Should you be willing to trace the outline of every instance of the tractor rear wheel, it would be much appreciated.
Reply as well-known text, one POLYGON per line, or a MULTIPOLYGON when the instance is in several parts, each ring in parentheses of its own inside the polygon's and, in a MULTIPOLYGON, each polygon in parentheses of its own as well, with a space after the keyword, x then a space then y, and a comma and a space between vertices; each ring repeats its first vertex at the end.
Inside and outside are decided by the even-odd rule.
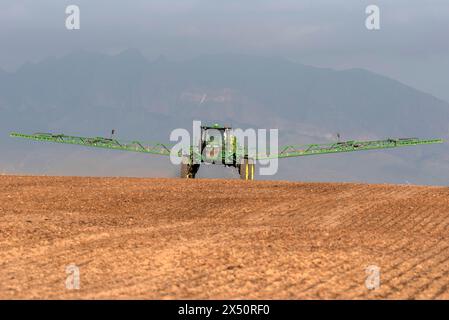
POLYGON ((189 165, 184 163, 181 163, 180 170, 180 177, 184 179, 191 178, 190 174, 189 165))
POLYGON ((244 159, 242 163, 240 164, 239 165, 239 170, 240 178, 244 180, 254 180, 255 166, 253 160, 249 159, 244 159))
POLYGON ((197 173, 199 168, 199 164, 191 164, 188 158, 184 158, 181 163, 180 168, 180 177, 186 179, 194 179, 196 174, 197 173))

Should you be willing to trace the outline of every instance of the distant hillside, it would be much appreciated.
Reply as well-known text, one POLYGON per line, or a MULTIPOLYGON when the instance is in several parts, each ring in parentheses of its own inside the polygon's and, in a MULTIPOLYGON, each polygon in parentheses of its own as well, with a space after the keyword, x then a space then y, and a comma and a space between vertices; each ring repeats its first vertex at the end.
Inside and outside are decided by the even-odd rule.
MULTIPOLYGON (((242 127, 280 128, 281 142, 295 143, 314 142, 326 142, 334 139, 337 132, 345 139, 381 138, 390 136, 447 137, 449 132, 449 104, 391 79, 360 69, 339 71, 302 65, 277 57, 260 57, 236 55, 211 55, 180 62, 168 60, 162 57, 150 62, 136 50, 129 50, 114 56, 83 52, 78 52, 59 58, 49 58, 37 64, 25 64, 14 73, 0 72, 0 147, 5 151, 0 158, 0 170, 16 172, 116 175, 175 175, 177 171, 163 160, 113 152, 89 151, 71 146, 55 146, 29 143, 10 139, 7 135, 9 131, 52 131, 83 135, 107 135, 113 127, 121 138, 167 141, 171 129, 178 127, 190 128, 192 119, 219 121, 242 127)), ((384 152, 325 156, 314 159, 293 159, 282 162, 278 178, 295 179, 385 182, 405 182, 445 184, 449 177, 448 147, 439 145, 384 152)))

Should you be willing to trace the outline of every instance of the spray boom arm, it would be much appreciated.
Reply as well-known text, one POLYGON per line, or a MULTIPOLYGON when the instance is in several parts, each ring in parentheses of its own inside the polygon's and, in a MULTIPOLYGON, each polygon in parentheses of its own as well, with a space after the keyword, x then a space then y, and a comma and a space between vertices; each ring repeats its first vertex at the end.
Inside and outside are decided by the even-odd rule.
POLYGON ((282 147, 277 155, 262 156, 258 156, 257 159, 282 158, 293 157, 322 154, 348 152, 368 150, 393 148, 426 144, 444 143, 442 139, 429 139, 405 138, 393 139, 389 138, 384 140, 362 141, 351 141, 339 142, 328 144, 312 144, 296 146, 292 145, 282 147))
POLYGON ((147 144, 137 141, 131 141, 127 142, 109 138, 99 137, 86 137, 70 136, 61 134, 41 133, 30 134, 12 133, 9 136, 35 140, 39 141, 81 145, 85 146, 118 150, 138 152, 170 156, 170 145, 159 143, 153 143, 147 144))
MULTIPOLYGON (((443 139, 428 139, 408 138, 390 139, 367 141, 349 141, 326 144, 289 145, 280 148, 278 154, 262 155, 260 154, 255 156, 256 159, 262 159, 296 157, 310 155, 314 155, 358 151, 380 149, 385 149, 401 147, 428 144, 443 143, 443 139)), ((159 155, 169 156, 172 144, 152 143, 145 143, 137 141, 120 141, 112 138, 96 137, 82 137, 59 134, 43 133, 27 134, 15 133, 11 133, 11 137, 17 137, 40 141, 81 145, 85 146, 136 152, 140 152, 159 155)), ((241 153, 240 149, 236 152, 241 153)))

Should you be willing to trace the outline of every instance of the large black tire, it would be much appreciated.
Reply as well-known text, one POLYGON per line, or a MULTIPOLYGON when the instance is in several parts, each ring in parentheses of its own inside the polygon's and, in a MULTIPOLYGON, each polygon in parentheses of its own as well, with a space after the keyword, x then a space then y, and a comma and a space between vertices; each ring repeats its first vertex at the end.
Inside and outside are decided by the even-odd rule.
POLYGON ((181 178, 186 179, 191 178, 190 175, 189 165, 184 163, 181 163, 180 170, 180 176, 181 178))
POLYGON ((180 177, 184 179, 194 179, 196 174, 197 173, 199 168, 199 164, 190 164, 189 160, 188 158, 184 158, 180 166, 180 177))
POLYGON ((240 164, 239 165, 239 170, 240 178, 244 180, 254 180, 255 166, 254 162, 250 159, 244 159, 242 163, 240 164))

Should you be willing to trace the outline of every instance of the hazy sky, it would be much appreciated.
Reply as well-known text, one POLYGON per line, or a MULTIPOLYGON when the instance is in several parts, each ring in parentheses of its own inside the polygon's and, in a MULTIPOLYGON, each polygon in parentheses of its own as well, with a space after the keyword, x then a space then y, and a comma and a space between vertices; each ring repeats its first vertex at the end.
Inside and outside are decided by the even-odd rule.
POLYGON ((343 0, 270 0, 134 0, 130 1, 118 0, 0 0, 0 68, 11 71, 27 61, 38 61, 50 56, 61 56, 72 51, 81 50, 115 53, 128 48, 136 48, 151 59, 162 54, 172 59, 182 59, 209 53, 243 53, 281 56, 306 64, 336 68, 362 67, 394 78, 449 101, 449 0, 389 0, 385 1, 343 0), (65 27, 65 7, 71 4, 79 5, 81 13, 81 29, 69 31, 65 27), (370 31, 365 28, 365 8, 372 3, 380 7, 380 30, 370 31))

